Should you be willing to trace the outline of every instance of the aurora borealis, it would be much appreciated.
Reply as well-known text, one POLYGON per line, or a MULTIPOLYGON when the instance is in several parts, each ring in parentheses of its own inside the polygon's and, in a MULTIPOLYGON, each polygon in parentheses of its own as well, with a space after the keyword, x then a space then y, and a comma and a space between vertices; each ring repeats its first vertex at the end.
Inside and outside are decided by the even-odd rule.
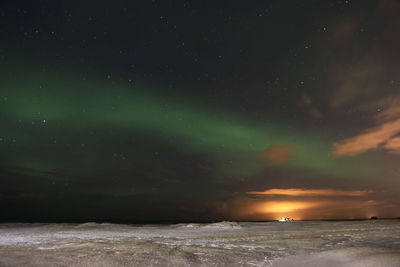
POLYGON ((155 1, 119 1, 107 4, 89 2, 74 4, 66 1, 54 2, 4 1, 0 6, 0 32, 3 37, 0 45, 0 206, 3 220, 120 221, 142 222, 159 221, 267 220, 285 216, 306 219, 363 218, 373 216, 398 218, 400 205, 399 186, 400 80, 398 64, 400 56, 397 50, 400 40, 395 33, 400 30, 400 4, 396 1, 274 1, 233 3, 227 6, 213 2, 155 1))

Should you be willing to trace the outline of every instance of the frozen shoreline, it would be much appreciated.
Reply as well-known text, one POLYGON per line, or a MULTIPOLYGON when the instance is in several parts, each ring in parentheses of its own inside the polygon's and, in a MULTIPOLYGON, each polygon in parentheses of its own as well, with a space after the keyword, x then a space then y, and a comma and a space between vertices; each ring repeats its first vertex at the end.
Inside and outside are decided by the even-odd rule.
POLYGON ((337 221, 333 222, 315 221, 288 223, 271 222, 261 223, 242 222, 244 223, 227 222, 208 224, 143 225, 145 226, 88 223, 82 224, 0 224, 0 266, 41 266, 45 265, 60 266, 189 266, 347 266, 378 266, 400 266, 400 220, 378 220, 376 221, 337 221))

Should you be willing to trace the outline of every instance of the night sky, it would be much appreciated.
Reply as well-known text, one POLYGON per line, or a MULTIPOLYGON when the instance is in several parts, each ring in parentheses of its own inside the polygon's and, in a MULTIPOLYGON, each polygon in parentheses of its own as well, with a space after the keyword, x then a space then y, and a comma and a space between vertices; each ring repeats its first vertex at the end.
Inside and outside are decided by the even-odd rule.
POLYGON ((271 220, 284 216, 299 219, 323 219, 385 217, 400 217, 400 2, 395 0, 266 1, 18 1, 5 0, 0 3, 0 218, 5 221, 100 221, 161 222, 234 220, 271 220))

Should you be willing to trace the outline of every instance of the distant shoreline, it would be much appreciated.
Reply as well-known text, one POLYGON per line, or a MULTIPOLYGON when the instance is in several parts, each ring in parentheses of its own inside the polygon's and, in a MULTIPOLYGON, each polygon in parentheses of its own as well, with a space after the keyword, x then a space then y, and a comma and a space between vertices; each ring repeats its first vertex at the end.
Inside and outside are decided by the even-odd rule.
MULTIPOLYGON (((22 223, 20 224, 29 223, 49 223, 72 224, 94 223, 103 224, 101 223, 119 224, 144 225, 158 224, 159 225, 185 224, 188 223, 203 224, 216 223, 226 221, 240 223, 259 223, 272 222, 276 222, 279 220, 256 220, 252 221, 228 220, 220 220, 188 221, 140 221, 126 221, 120 220, 116 221, 112 220, 65 220, 43 219, 27 219, 23 220, 11 219, 0 219, 0 224, 9 224, 16 223, 14 224, 22 223)), ((293 221, 296 222, 302 221, 306 222, 310 222, 315 221, 315 222, 326 221, 330 222, 341 221, 370 221, 372 218, 358 218, 356 219, 320 219, 298 220, 293 221)), ((400 220, 400 217, 395 217, 393 218, 379 218, 376 220, 400 220)))

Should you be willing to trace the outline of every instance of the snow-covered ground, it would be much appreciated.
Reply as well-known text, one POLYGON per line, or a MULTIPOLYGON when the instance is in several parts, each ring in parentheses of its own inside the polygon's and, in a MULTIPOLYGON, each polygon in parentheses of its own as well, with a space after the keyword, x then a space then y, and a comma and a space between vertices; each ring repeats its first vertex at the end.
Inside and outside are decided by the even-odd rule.
POLYGON ((273 222, 258 223, 242 222, 225 222, 210 224, 147 225, 143 226, 98 223, 72 224, 0 224, 0 266, 314 266, 366 266, 400 266, 400 220, 367 220, 365 221, 338 221, 334 222, 318 221, 273 222))

